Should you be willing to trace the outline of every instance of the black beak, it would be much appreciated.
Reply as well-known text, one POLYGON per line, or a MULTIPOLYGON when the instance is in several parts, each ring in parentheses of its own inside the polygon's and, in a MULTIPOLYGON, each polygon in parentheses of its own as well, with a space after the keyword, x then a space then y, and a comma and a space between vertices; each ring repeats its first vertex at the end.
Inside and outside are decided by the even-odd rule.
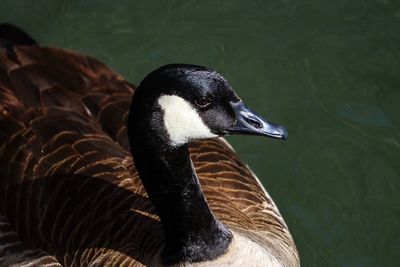
POLYGON ((243 102, 230 102, 232 108, 236 116, 236 121, 234 125, 227 129, 228 134, 241 134, 254 135, 267 136, 273 138, 286 140, 288 135, 286 130, 284 127, 268 122, 260 116, 254 112, 249 109, 243 102))

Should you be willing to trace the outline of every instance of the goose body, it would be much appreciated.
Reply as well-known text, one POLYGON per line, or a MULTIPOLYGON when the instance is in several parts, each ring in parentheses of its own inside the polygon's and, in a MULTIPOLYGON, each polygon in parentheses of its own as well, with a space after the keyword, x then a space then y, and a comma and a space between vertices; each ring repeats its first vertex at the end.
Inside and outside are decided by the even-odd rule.
MULTIPOLYGON (((215 114, 207 110, 208 100, 200 97, 198 113, 189 100, 190 93, 174 94, 166 86, 173 70, 174 79, 184 76, 186 80, 182 85, 204 84, 204 80, 213 82, 207 88, 227 93, 224 97, 236 99, 236 94, 225 88, 213 87, 215 82, 227 83, 218 74, 202 67, 187 65, 163 67, 146 77, 138 88, 132 85, 94 58, 55 48, 39 47, 31 37, 7 24, 0 29, 0 266, 285 266, 299 266, 297 251, 287 227, 276 206, 257 178, 247 166, 243 164, 230 146, 221 136, 229 116, 239 116, 232 113, 221 115, 209 122, 204 118, 215 114), (159 83, 167 89, 161 94, 150 89, 159 83), (190 131, 185 130, 186 121, 192 122, 190 131), (155 110, 144 119, 147 109, 155 110), (176 121, 176 114, 186 114, 176 121)), ((239 98, 231 105, 239 105, 239 98)), ((244 113, 245 107, 236 107, 244 113)))

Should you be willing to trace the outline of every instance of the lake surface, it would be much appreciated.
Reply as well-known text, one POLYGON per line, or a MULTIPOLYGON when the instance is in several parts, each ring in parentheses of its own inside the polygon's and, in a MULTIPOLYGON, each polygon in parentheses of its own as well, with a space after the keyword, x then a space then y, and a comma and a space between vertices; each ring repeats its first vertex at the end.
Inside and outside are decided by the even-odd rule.
POLYGON ((136 84, 150 71, 163 64, 175 62, 183 62, 209 66, 224 74, 238 93, 247 104, 270 120, 288 127, 289 138, 286 142, 256 137, 233 137, 229 139, 242 157, 258 175, 277 204, 289 227, 297 245, 303 266, 400 266, 400 0, 331 1, 310 0, 232 1, 59 1, 50 0, 20 1, 2 0, 0 4, 0 21, 12 22, 23 28, 43 44, 75 50, 95 56, 136 84))

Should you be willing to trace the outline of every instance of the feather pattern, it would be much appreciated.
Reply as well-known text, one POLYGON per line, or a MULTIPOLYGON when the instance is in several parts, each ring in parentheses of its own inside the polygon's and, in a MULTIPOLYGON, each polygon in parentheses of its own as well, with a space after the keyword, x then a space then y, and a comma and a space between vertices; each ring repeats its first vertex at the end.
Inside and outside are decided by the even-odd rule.
MULTIPOLYGON (((0 261, 0 266, 16 265, 24 266, 160 266, 160 254, 164 245, 163 231, 158 217, 140 181, 129 151, 126 124, 130 103, 135 87, 113 72, 100 62, 90 57, 59 49, 34 46, 14 46, 13 57, 0 48, 0 261)), ((205 195, 211 209, 219 220, 237 232, 250 237, 271 252, 282 262, 282 266, 299 266, 295 245, 285 223, 273 201, 247 166, 243 164, 235 153, 225 141, 217 138, 190 143, 190 152, 205 195)))

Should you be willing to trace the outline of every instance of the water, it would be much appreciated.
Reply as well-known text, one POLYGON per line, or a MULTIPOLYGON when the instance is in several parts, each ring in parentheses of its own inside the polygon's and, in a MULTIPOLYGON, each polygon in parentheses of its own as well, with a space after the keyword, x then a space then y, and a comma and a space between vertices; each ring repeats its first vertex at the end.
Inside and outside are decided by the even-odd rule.
POLYGON ((278 205, 292 233, 299 250, 303 266, 400 266, 398 252, 400 248, 400 111, 400 2, 392 0, 334 1, 305 0, 237 1, 58 1, 51 0, 24 1, 2 0, 0 4, 0 20, 12 22, 24 28, 43 44, 75 50, 95 56, 135 83, 151 70, 165 63, 182 62, 206 65, 223 73, 247 104, 271 120, 288 127, 289 139, 285 142, 254 137, 236 137, 230 139, 243 159, 255 170, 278 205))

